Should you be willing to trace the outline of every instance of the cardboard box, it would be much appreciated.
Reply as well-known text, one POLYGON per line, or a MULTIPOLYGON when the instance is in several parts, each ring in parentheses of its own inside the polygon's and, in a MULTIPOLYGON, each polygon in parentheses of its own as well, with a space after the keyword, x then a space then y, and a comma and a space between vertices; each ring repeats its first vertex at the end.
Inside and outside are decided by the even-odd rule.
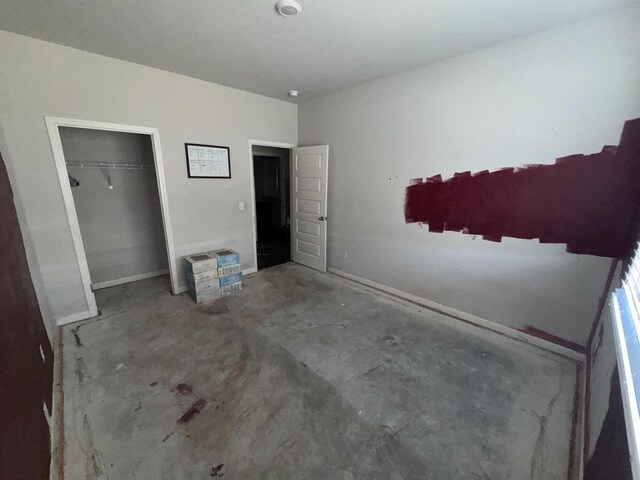
POLYGON ((207 253, 211 254, 217 258, 217 268, 220 268, 236 264, 240 264, 240 255, 233 250, 229 249, 218 249, 207 253))
POLYGON ((189 294, 194 301, 194 302, 199 303, 210 301, 214 300, 220 297, 221 294, 219 286, 217 290, 209 290, 206 292, 200 292, 196 293, 194 290, 189 290, 189 294))
POLYGON ((214 269, 194 274, 189 271, 185 269, 185 276, 188 282, 195 283, 193 284, 198 285, 204 283, 209 283, 218 279, 218 269, 214 269))
POLYGON ((242 273, 235 273, 235 274, 223 276, 219 277, 219 283, 221 287, 227 286, 236 283, 241 283, 242 281, 242 273))
POLYGON ((218 268, 217 257, 210 252, 205 252, 184 257, 185 261, 185 271, 195 274, 200 273, 211 270, 214 270, 218 268))
POLYGON ((219 268, 218 268, 217 272, 219 277, 230 275, 238 273, 241 273, 241 265, 239 264, 234 264, 232 265, 227 266, 219 268))
POLYGON ((198 294, 202 294, 211 293, 219 295, 220 285, 217 279, 210 279, 204 282, 197 283, 197 284, 193 282, 187 278, 187 283, 190 291, 193 291, 198 294))
POLYGON ((242 282, 235 282, 237 283, 232 283, 228 285, 223 286, 219 287, 221 288, 221 295, 228 295, 234 292, 236 292, 242 290, 242 282))

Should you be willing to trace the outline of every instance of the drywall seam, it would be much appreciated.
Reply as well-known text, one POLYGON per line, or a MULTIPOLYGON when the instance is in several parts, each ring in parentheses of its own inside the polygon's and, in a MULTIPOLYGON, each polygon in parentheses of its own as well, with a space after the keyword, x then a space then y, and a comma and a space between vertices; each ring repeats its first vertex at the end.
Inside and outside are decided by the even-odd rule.
POLYGON ((92 288, 94 291, 115 286, 133 282, 152 278, 160 276, 169 274, 169 269, 164 269, 162 270, 135 275, 131 276, 92 284, 92 288))
POLYGON ((545 340, 496 323, 488 320, 438 303, 430 300, 407 293, 349 273, 333 268, 328 268, 327 271, 332 274, 375 289, 393 296, 401 298, 468 323, 509 337, 562 356, 581 363, 585 361, 585 355, 570 349, 545 340))

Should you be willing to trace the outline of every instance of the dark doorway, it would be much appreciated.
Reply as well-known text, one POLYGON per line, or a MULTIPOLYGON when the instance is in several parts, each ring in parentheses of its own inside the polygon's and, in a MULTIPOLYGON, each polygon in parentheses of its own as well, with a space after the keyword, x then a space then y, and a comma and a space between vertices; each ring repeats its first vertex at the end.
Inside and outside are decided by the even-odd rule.
POLYGON ((261 269, 287 262, 291 260, 290 233, 290 187, 289 150, 277 148, 253 146, 254 181, 256 209, 257 243, 257 268, 261 269))

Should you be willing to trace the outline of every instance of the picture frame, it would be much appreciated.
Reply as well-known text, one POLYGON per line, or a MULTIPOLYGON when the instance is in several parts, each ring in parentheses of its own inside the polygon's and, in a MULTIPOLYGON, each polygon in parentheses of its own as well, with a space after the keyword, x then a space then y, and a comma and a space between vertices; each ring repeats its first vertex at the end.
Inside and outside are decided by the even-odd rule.
POLYGON ((223 146, 192 143, 185 143, 185 150, 188 178, 214 178, 231 179, 230 151, 229 147, 223 146))

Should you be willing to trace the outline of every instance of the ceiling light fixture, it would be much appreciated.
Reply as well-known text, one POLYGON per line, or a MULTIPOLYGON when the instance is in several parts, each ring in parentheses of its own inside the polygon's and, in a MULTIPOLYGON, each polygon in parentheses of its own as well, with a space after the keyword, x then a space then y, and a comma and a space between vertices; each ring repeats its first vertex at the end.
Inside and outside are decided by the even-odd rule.
POLYGON ((297 1, 293 0, 279 0, 275 5, 276 11, 281 15, 285 17, 292 17, 300 13, 303 7, 297 1))
POLYGON ((295 90, 291 90, 288 92, 288 96, 291 97, 298 97, 299 93, 299 91, 295 90))

